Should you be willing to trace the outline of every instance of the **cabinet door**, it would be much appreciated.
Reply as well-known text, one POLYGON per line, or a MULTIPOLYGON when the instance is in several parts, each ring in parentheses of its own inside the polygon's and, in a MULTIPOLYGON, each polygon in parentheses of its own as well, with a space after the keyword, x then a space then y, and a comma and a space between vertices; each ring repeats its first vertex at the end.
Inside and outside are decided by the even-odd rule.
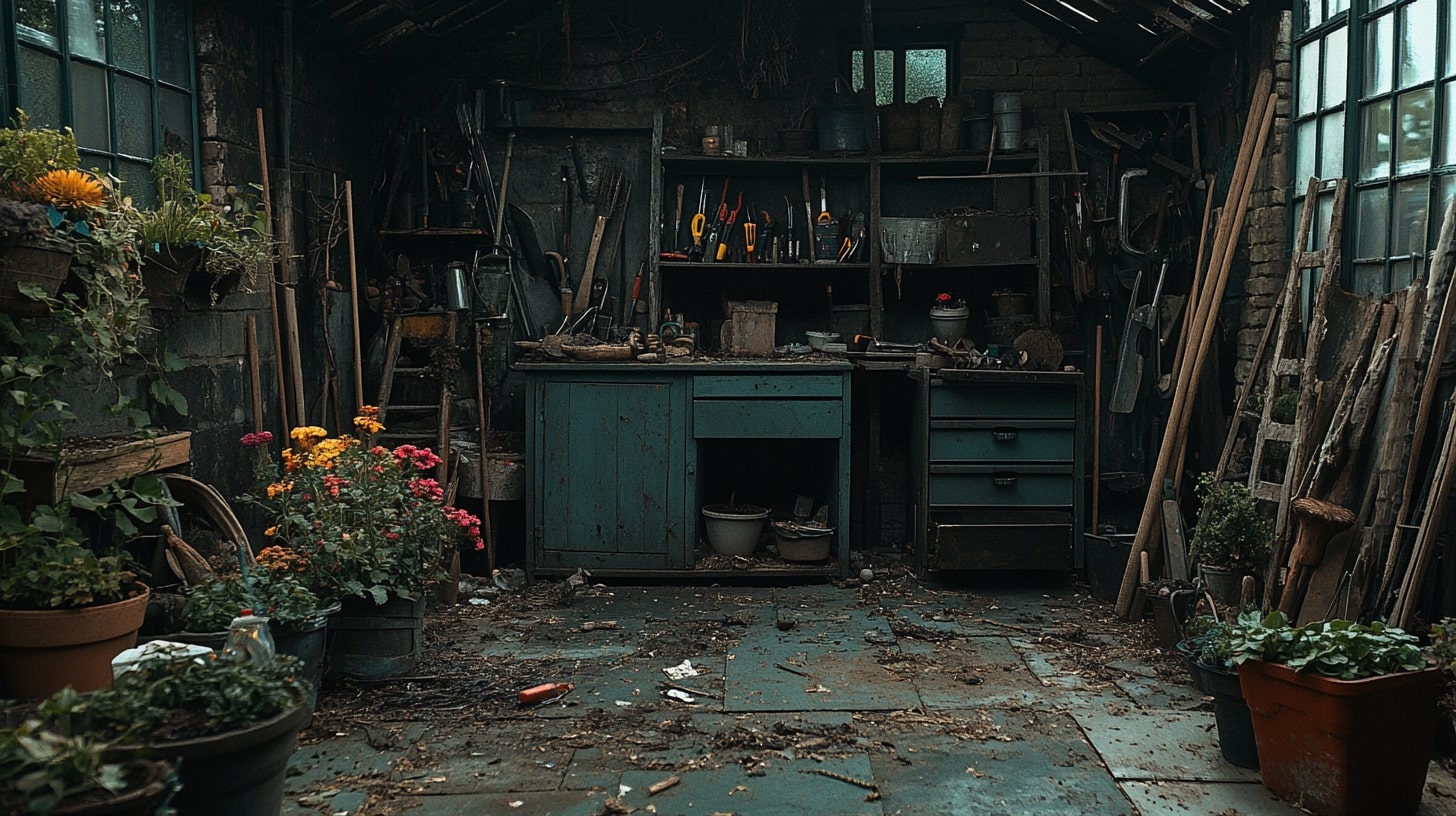
POLYGON ((632 383, 546 382, 542 394, 542 445, 538 526, 543 549, 537 566, 549 568, 659 569, 684 566, 680 511, 686 479, 680 436, 673 410, 671 382, 632 383))

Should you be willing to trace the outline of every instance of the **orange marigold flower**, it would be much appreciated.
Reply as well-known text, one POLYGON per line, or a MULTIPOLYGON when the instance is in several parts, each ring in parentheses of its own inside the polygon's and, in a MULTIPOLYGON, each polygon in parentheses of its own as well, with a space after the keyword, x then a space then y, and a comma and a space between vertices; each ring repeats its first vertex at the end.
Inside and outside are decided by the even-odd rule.
POLYGON ((371 419, 377 419, 381 410, 378 406, 365 405, 360 407, 359 412, 360 417, 371 419))
POLYGON ((77 170, 52 170, 38 177, 30 186, 30 195, 37 200, 49 202, 60 209, 87 209, 100 206, 104 199, 104 189, 100 182, 91 174, 77 170))
POLYGON ((288 449, 283 449, 280 455, 286 471, 290 472, 295 471, 302 466, 302 462, 294 456, 292 450, 288 449))
POLYGON ((308 450, 320 441, 328 437, 328 431, 322 427, 314 426, 303 426, 292 429, 290 436, 303 450, 308 450))
POLYGON ((374 434, 384 429, 384 425, 376 419, 366 416, 359 416, 354 418, 354 424, 357 429, 367 434, 374 434))
POLYGON ((263 531, 264 537, 274 537, 277 533, 277 526, 270 526, 263 531))
POLYGON ((268 485, 267 490, 267 494, 270 498, 274 498, 283 493, 292 489, 293 481, 280 481, 268 485))

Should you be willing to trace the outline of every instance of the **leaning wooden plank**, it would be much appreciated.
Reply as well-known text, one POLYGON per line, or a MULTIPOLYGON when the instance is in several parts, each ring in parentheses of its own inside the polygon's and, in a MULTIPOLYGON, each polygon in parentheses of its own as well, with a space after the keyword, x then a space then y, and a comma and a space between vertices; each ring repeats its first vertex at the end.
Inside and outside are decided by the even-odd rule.
POLYGON ((25 483, 27 492, 45 502, 54 503, 69 493, 97 490, 115 481, 186 464, 190 457, 190 432, 166 433, 153 438, 75 440, 56 454, 32 453, 15 457, 12 469, 25 483))
POLYGON ((1414 622, 1418 611, 1417 605, 1420 592, 1437 548, 1436 539, 1450 505, 1451 488, 1456 477, 1456 404, 1452 404, 1434 477, 1430 487, 1428 507, 1420 522, 1411 560, 1389 621, 1393 626, 1408 627, 1414 622))
POLYGON ((1274 113, 1276 97, 1269 93, 1273 76, 1266 70, 1260 75, 1230 193, 1234 207, 1233 216, 1221 220, 1219 233, 1222 240, 1215 239, 1214 257, 1218 261, 1210 267, 1210 279, 1202 292, 1190 335, 1197 352, 1185 355, 1177 380, 1172 407, 1141 516, 1137 533, 1119 592, 1117 610, 1119 616, 1127 620, 1133 615, 1137 582, 1137 565, 1145 553, 1156 552, 1161 532, 1160 516, 1161 494, 1155 487, 1162 484, 1176 455, 1174 447, 1183 443, 1194 392, 1207 357, 1217 316, 1250 197, 1258 158, 1263 155, 1274 113))
POLYGON ((1181 511, 1177 501, 1172 499, 1165 499, 1162 504, 1163 524, 1163 534, 1169 568, 1169 577, 1177 582, 1190 580, 1189 556, 1181 511))

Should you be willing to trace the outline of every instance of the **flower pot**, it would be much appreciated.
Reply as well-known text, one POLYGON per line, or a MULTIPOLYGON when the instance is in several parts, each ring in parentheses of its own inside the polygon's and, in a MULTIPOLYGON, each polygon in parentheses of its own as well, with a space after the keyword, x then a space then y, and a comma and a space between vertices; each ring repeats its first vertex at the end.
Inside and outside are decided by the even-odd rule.
POLYGON ((407 674, 413 671, 421 650, 425 598, 422 593, 418 598, 389 597, 383 605, 361 598, 348 598, 342 602, 340 611, 328 618, 325 675, 327 679, 366 682, 376 682, 407 674))
POLYGON ((1259 758, 1249 707, 1242 693, 1238 672, 1230 669, 1206 664, 1190 658, 1191 665, 1200 674, 1202 682, 1200 688, 1214 699, 1215 722, 1221 754, 1231 763, 1243 768, 1260 769, 1259 758))
POLYGON ((1204 564, 1199 564, 1199 571, 1203 578, 1209 592, 1220 605, 1227 607, 1237 607, 1240 601, 1243 574, 1232 567, 1215 566, 1204 564))
POLYGON ((0 610, 0 697, 43 698, 69 685, 79 691, 88 691, 110 686, 112 681, 111 660, 122 651, 135 645, 151 591, 142 585, 142 591, 135 596, 115 603, 78 609, 54 610, 0 610))
POLYGON ((702 507, 708 544, 715 553, 733 556, 750 556, 758 546, 768 509, 752 505, 710 505, 702 507))
POLYGON ((177 761, 181 789, 171 802, 178 816, 277 816, 281 809, 285 774, 289 758, 295 749, 298 731, 306 725, 311 715, 307 706, 300 702, 273 717, 246 728, 194 739, 122 747, 115 750, 123 754, 144 755, 177 761))
POLYGON ((68 275, 72 258, 71 251, 20 241, 0 247, 0 312, 21 317, 45 316, 49 311, 47 305, 19 293, 19 285, 32 285, 40 287, 50 298, 55 296, 68 275))
POLYGON ((946 345, 952 345, 964 337, 967 320, 969 316, 969 306, 947 308, 935 307, 930 308, 930 319, 932 327, 932 335, 946 345))
POLYGON ((1434 744, 1440 676, 1439 669, 1395 673, 1356 680, 1341 680, 1308 673, 1297 673, 1285 665, 1253 660, 1239 666, 1241 689, 1251 712, 1264 785, 1281 799, 1296 802, 1318 816, 1392 815, 1412 812, 1419 806, 1434 744))
POLYGON ((827 532, 820 536, 787 538, 776 531, 775 538, 780 557, 785 561, 802 562, 816 562, 826 560, 830 555, 833 533, 827 532))
POLYGON ((179 301, 187 289, 189 278, 201 268, 206 252, 205 248, 197 245, 155 244, 146 248, 142 255, 140 270, 148 298, 154 302, 179 301))
POLYGON ((314 617, 294 625, 279 628, 272 633, 277 653, 296 657, 303 665, 298 675, 310 683, 305 705, 311 713, 316 708, 317 696, 323 677, 327 639, 327 627, 331 616, 340 611, 341 604, 335 604, 316 611, 314 617))
POLYGON ((1191 612, 1195 598, 1192 590, 1173 590, 1167 594, 1151 591, 1146 592, 1147 604, 1152 610, 1155 628, 1160 646, 1174 649, 1182 638, 1181 631, 1191 612))

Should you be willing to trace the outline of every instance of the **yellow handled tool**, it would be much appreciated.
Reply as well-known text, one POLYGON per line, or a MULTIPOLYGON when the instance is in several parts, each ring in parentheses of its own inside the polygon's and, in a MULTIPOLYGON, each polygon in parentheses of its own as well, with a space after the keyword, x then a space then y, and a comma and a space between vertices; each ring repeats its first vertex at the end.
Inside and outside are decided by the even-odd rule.
POLYGON ((706 218, 705 214, 700 212, 693 216, 690 227, 694 245, 701 252, 702 241, 706 226, 706 218))
POLYGON ((750 221, 744 223, 745 243, 746 256, 749 263, 754 263, 754 253, 756 245, 757 229, 757 223, 750 221))
POLYGON ((819 188, 821 209, 816 219, 818 223, 827 223, 834 220, 828 209, 826 188, 824 175, 821 174, 821 179, 819 188))

